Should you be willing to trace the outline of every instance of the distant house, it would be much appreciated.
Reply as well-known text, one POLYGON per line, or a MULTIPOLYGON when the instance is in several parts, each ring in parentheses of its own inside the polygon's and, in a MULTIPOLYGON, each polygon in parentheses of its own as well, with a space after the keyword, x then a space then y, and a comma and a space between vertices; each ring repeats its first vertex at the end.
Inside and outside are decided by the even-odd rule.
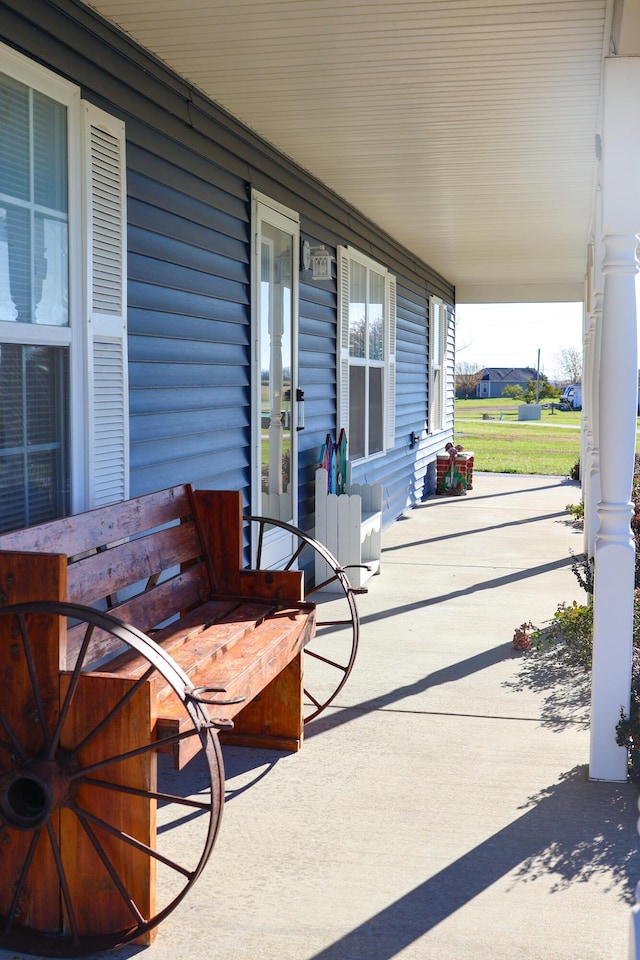
POLYGON ((476 387, 476 397, 481 399, 490 398, 497 398, 502 396, 504 388, 515 385, 525 387, 529 380, 535 380, 537 376, 537 370, 528 366, 527 368, 485 368, 482 372, 482 376, 476 387))

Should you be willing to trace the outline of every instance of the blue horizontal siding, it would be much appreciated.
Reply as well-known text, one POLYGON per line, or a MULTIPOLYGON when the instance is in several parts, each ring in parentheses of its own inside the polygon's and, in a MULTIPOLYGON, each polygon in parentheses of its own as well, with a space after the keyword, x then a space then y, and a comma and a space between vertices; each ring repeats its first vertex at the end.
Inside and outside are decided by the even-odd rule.
POLYGON ((135 143, 128 145, 129 189, 128 263, 131 495, 186 481, 198 486, 240 489, 247 501, 250 481, 250 371, 249 214, 245 185, 224 175, 225 190, 189 171, 190 163, 199 166, 193 155, 183 148, 181 168, 135 143))
MULTIPOLYGON (((385 525, 424 496, 434 455, 453 433, 453 403, 446 401, 445 430, 433 437, 427 435, 428 296, 434 294, 453 304, 453 286, 342 199, 221 110, 82 4, 52 3, 48 0, 0 0, 3 17, 3 39, 80 86, 84 97, 124 120, 127 134, 129 379, 130 383, 131 487, 132 496, 185 480, 203 486, 241 489, 245 503, 250 502, 251 342, 250 289, 251 237, 249 196, 253 187, 300 213, 302 237, 335 253, 337 244, 352 245, 387 267, 397 278, 397 350, 396 439, 391 451, 355 469, 355 478, 383 484, 383 517, 385 525), (423 439, 412 449, 408 438, 413 431, 423 439)), ((305 393, 305 429, 299 433, 299 517, 305 530, 314 527, 314 473, 321 443, 336 430, 336 292, 335 269, 331 282, 313 281, 309 270, 299 275, 299 384, 305 393)), ((447 384, 453 387, 453 342, 451 338, 446 371, 447 384)))

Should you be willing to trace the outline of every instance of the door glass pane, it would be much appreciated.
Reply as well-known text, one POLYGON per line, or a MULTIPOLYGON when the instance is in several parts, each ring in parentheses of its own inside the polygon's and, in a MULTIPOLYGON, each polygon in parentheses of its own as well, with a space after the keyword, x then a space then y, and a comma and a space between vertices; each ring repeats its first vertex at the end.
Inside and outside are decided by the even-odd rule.
POLYGON ((369 455, 381 452, 383 448, 383 367, 370 367, 369 374, 369 455))
POLYGON ((262 514, 287 521, 293 519, 292 480, 292 359, 293 291, 292 265, 293 261, 293 236, 271 224, 263 223, 262 230, 260 272, 260 393, 262 514))
POLYGON ((70 486, 67 447, 69 406, 68 401, 68 348, 0 344, 0 533, 56 518, 69 512, 70 486))

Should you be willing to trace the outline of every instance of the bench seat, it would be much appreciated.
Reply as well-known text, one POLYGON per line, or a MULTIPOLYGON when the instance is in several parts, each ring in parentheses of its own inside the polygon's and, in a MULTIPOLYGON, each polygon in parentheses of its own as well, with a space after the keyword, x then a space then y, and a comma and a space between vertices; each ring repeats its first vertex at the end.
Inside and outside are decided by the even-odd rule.
MULTIPOLYGON (((3 604, 33 600, 60 600, 97 607, 147 634, 170 655, 196 688, 215 688, 225 693, 204 695, 206 699, 239 701, 209 708, 213 718, 235 723, 233 733, 225 732, 221 739, 249 745, 298 750, 302 741, 302 652, 315 630, 315 605, 303 601, 302 573, 295 571, 254 571, 244 569, 241 494, 229 491, 199 491, 184 485, 71 517, 0 536, 0 586, 3 604)), ((130 649, 123 653, 111 635, 95 629, 86 662, 89 672, 102 678, 139 679, 148 667, 148 660, 130 649)), ((165 737, 182 730, 185 723, 180 702, 160 686, 157 690, 157 737, 165 737)), ((60 649, 60 671, 71 670, 82 641, 84 625, 70 626, 60 649)), ((175 765, 183 766, 199 748, 197 737, 178 742, 173 748, 175 765)))

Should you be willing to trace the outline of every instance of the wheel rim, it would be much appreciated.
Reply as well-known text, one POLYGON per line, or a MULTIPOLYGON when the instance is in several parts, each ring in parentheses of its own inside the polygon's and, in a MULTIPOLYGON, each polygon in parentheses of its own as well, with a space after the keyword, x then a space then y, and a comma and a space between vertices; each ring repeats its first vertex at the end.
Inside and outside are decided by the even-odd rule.
POLYGON ((12 702, 0 710, 0 835, 9 859, 3 859, 5 893, 0 893, 0 943, 16 950, 50 956, 74 956, 107 949, 145 936, 179 904, 204 869, 217 835, 223 807, 224 779, 218 739, 207 711, 184 674, 167 654, 144 634, 106 614, 71 603, 25 603, 0 610, 1 665, 13 669, 12 702), (97 635, 114 639, 143 666, 125 681, 108 681, 106 709, 96 718, 92 696, 99 681, 90 670, 97 635), (147 708, 160 684, 181 718, 182 734, 153 740, 138 727, 129 727, 138 710, 147 708), (54 677, 50 660, 37 649, 48 629, 57 632, 60 620, 75 620, 74 633, 81 638, 68 669, 54 677), (186 736, 199 739, 198 785, 195 796, 190 773, 169 771, 165 752, 186 736), (94 919, 87 886, 98 886, 101 918, 94 919), (171 835, 181 823, 182 839, 171 835))
POLYGON ((250 542, 257 544, 253 566, 257 569, 263 569, 263 544, 269 527, 279 528, 292 536, 293 548, 289 556, 276 566, 283 570, 299 569, 304 572, 304 599, 315 602, 317 606, 316 635, 305 648, 304 681, 304 723, 308 722, 316 717, 333 702, 345 685, 355 662, 359 640, 359 620, 353 589, 344 568, 325 546, 298 528, 283 521, 267 517, 249 515, 243 518, 250 528, 250 542), (317 585, 314 580, 316 554, 328 568, 328 575, 317 585), (333 591, 329 596, 324 592, 328 587, 333 591))

